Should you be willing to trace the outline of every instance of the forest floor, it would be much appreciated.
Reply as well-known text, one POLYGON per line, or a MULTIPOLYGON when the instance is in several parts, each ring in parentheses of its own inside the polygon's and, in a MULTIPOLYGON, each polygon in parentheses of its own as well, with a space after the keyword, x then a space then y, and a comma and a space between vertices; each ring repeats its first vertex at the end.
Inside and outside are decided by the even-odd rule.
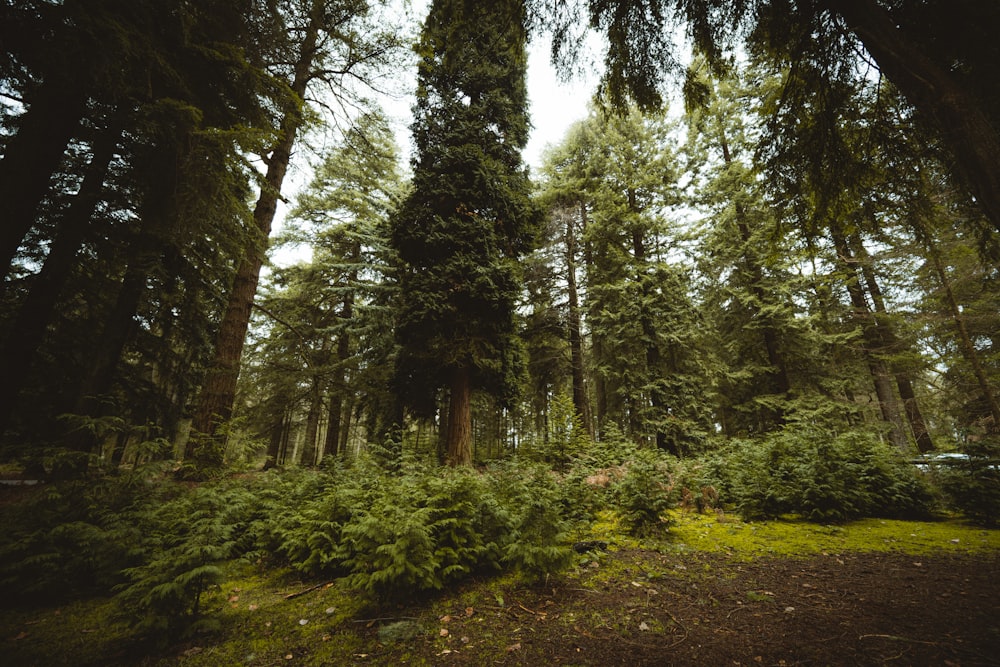
POLYGON ((870 520, 839 526, 821 526, 795 521, 747 523, 705 515, 685 515, 661 538, 638 540, 617 533, 612 521, 598 522, 584 538, 605 540, 608 547, 582 554, 573 570, 539 585, 526 585, 513 575, 472 580, 429 598, 373 608, 334 582, 300 580, 293 574, 233 563, 231 580, 205 601, 218 625, 212 632, 156 649, 134 640, 103 599, 0 614, 0 662, 6 665, 529 665, 930 665, 957 666, 1000 665, 1000 531, 977 528, 958 521, 916 522, 870 520))

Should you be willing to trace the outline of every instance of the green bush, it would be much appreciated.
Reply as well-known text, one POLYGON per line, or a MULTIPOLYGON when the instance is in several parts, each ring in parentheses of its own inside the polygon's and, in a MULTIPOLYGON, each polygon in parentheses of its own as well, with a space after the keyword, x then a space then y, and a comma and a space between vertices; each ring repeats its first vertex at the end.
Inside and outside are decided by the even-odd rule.
POLYGON ((937 469, 935 477, 951 505, 974 521, 986 525, 996 525, 1000 519, 1000 436, 985 436, 967 443, 963 451, 970 457, 969 461, 960 465, 942 466, 937 469))
POLYGON ((663 531, 668 527, 669 521, 666 513, 674 504, 674 481, 668 460, 656 451, 640 450, 628 466, 626 474, 614 487, 614 498, 624 526, 634 535, 647 536, 663 531))
POLYGON ((805 425, 795 425, 755 441, 746 441, 731 459, 731 487, 728 491, 741 514, 748 519, 776 517, 783 514, 798 514, 812 521, 833 522, 868 516, 893 517, 912 517, 930 514, 933 498, 928 486, 900 454, 871 433, 855 431, 834 435, 805 425))
POLYGON ((189 490, 170 501, 162 504, 140 518, 145 525, 144 558, 142 564, 123 570, 127 582, 119 585, 116 599, 123 614, 144 631, 160 633, 165 638, 199 627, 202 594, 223 580, 222 563, 239 555, 240 537, 249 532, 249 527, 254 518, 255 500, 251 491, 235 486, 207 485, 189 490))

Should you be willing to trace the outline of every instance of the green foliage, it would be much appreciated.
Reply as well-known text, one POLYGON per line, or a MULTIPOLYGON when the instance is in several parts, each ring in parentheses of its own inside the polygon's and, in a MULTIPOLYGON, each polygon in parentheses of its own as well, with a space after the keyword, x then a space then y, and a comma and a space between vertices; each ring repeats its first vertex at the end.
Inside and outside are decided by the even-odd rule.
POLYGON ((615 503, 621 515, 622 523, 631 534, 637 536, 649 536, 662 531, 670 524, 665 514, 674 504, 674 480, 668 460, 658 452, 647 450, 640 450, 628 465, 626 474, 614 487, 615 503))
POLYGON ((994 526, 1000 519, 1000 437, 987 435, 983 435, 965 444, 964 451, 970 458, 968 462, 951 466, 940 466, 935 472, 936 480, 953 506, 978 523, 994 526))
POLYGON ((0 536, 0 597, 6 602, 61 600, 73 596, 101 592, 120 581, 119 571, 136 561, 143 530, 134 519, 135 506, 129 506, 137 487, 145 484, 140 476, 57 483, 44 487, 20 503, 5 505, 0 517, 4 530, 0 536))
POLYGON ((859 431, 832 434, 811 426, 797 425, 754 441, 746 441, 735 450, 730 465, 728 492, 741 513, 748 519, 776 517, 788 513, 799 514, 812 521, 835 522, 866 516, 901 517, 924 515, 931 510, 932 496, 928 487, 900 454, 873 434, 859 431))
POLYGON ((241 535, 247 531, 255 509, 253 496, 249 490, 236 486, 210 486, 206 485, 181 494, 151 510, 150 514, 140 517, 147 522, 144 544, 145 556, 142 564, 122 570, 127 582, 119 586, 117 598, 123 613, 144 630, 171 634, 189 628, 189 622, 198 620, 202 595, 223 580, 222 563, 238 555, 241 535))
POLYGON ((573 553, 565 544, 569 524, 566 517, 573 506, 546 467, 520 463, 503 464, 484 473, 462 468, 442 468, 407 459, 389 470, 364 457, 351 466, 328 476, 324 473, 308 475, 319 482, 300 481, 306 488, 292 489, 293 501, 284 503, 267 529, 274 551, 304 573, 344 576, 350 586, 383 600, 439 589, 476 571, 494 572, 510 566, 532 580, 558 571, 569 564, 573 553))
POLYGON ((499 466, 492 471, 492 483, 509 523, 504 547, 503 562, 512 567, 527 581, 538 582, 571 565, 574 553, 566 543, 569 523, 560 509, 563 492, 556 475, 543 466, 514 463, 499 466))

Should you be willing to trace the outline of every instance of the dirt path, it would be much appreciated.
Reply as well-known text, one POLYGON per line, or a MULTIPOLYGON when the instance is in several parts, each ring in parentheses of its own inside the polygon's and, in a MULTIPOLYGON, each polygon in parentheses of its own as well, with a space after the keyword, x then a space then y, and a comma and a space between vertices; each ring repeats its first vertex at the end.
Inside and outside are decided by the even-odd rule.
POLYGON ((504 605, 452 610, 436 620, 443 632, 399 647, 379 646, 370 653, 353 656, 357 663, 396 664, 394 660, 446 665, 735 665, 941 665, 950 667, 1000 664, 1000 555, 919 557, 890 554, 852 554, 738 563, 718 556, 628 551, 609 554, 598 567, 554 587, 503 590, 504 605))

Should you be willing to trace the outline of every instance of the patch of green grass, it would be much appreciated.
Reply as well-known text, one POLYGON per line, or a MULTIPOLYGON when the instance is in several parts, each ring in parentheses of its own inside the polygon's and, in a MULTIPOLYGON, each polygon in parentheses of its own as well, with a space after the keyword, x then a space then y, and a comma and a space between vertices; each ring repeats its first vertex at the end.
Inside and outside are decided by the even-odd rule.
POLYGON ((953 520, 929 522, 879 519, 866 519, 838 525, 822 525, 791 518, 766 522, 744 522, 727 517, 723 522, 714 515, 685 514, 679 513, 665 545, 672 549, 725 554, 741 560, 750 560, 770 556, 807 556, 819 553, 866 552, 885 552, 892 551, 916 554, 951 552, 971 553, 1000 550, 1000 530, 990 530, 953 520))

